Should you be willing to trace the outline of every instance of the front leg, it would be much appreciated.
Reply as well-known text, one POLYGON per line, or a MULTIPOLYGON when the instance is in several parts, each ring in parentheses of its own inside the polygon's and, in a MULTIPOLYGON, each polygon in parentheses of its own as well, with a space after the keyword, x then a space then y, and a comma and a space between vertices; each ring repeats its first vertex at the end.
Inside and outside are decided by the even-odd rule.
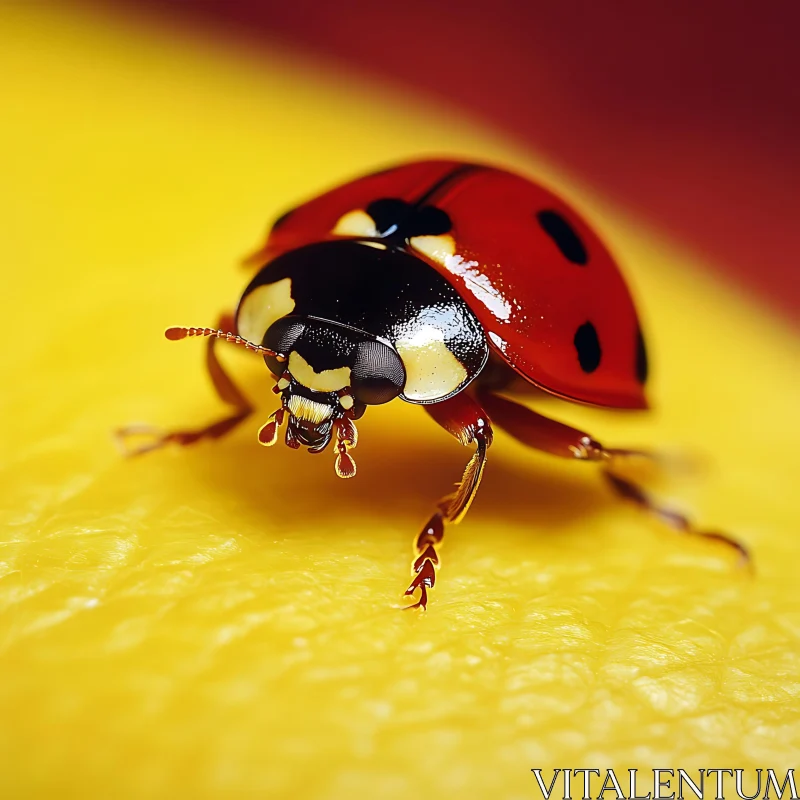
POLYGON ((601 462, 605 478, 613 490, 621 497, 647 511, 680 533, 690 534, 726 544, 737 552, 741 563, 748 566, 750 558, 745 546, 730 536, 716 531, 698 530, 687 517, 671 509, 663 507, 639 486, 616 471, 620 458, 631 457, 657 458, 653 454, 639 450, 606 448, 587 433, 543 416, 520 404, 483 388, 478 395, 483 406, 491 415, 497 425, 519 441, 531 447, 562 457, 601 462))
MULTIPOLYGON (((251 415, 253 411, 252 404, 227 373, 219 360, 217 350, 219 339, 214 337, 207 340, 206 349, 206 365, 216 393, 223 402, 233 407, 232 413, 202 427, 165 431, 153 425, 137 423, 128 425, 118 429, 115 433, 115 439, 123 453, 130 456, 142 454, 162 447, 168 444, 187 446, 202 440, 220 438, 232 430, 251 415), (140 439, 144 440, 132 445, 132 441, 140 439)), ((233 314, 225 314, 220 317, 217 328, 232 332, 235 328, 233 314)))
POLYGON ((445 522, 457 523, 463 518, 476 494, 485 468, 487 451, 492 441, 492 430, 489 418, 483 408, 467 394, 461 393, 445 401, 424 406, 433 419, 465 446, 475 444, 476 450, 465 469, 461 481, 454 491, 442 498, 437 505, 437 509, 414 542, 415 560, 412 566, 415 576, 405 593, 412 596, 419 588, 420 593, 418 601, 406 609, 427 608, 428 590, 434 586, 440 561, 437 549, 441 544, 444 534, 445 522))

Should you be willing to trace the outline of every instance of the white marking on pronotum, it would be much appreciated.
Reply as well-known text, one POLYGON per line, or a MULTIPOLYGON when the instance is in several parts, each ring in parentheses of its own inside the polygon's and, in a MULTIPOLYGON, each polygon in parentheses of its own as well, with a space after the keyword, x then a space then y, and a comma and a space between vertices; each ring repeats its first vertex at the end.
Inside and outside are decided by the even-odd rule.
POLYGON ((466 381, 467 373, 464 367, 447 347, 443 332, 439 326, 430 324, 422 323, 407 337, 396 341, 395 346, 406 368, 406 381, 403 394, 411 401, 432 401, 450 394, 466 381))
POLYGON ((238 327, 240 335, 252 342, 261 342, 268 328, 278 319, 291 313, 294 309, 295 303, 291 295, 291 279, 287 277, 274 282, 259 286, 243 298, 238 314, 238 327))
POLYGON ((444 265, 450 272, 463 278, 471 292, 488 307, 497 318, 505 320, 509 319, 512 311, 510 303, 504 298, 499 290, 494 286, 489 278, 478 269, 480 263, 476 261, 467 261, 459 255, 455 254, 444 258, 444 265))

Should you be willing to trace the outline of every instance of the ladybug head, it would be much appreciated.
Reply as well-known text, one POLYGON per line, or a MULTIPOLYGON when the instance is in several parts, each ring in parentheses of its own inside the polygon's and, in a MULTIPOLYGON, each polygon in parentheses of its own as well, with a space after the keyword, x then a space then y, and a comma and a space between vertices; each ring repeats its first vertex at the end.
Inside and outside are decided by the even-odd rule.
POLYGON ((367 406, 386 403, 401 394, 405 381, 405 370, 399 355, 390 345, 363 331, 316 317, 291 315, 279 319, 268 328, 263 341, 264 358, 270 370, 278 379, 274 391, 281 396, 282 406, 259 432, 259 440, 266 445, 275 444, 281 423, 287 422, 285 441, 291 447, 307 446, 310 452, 321 452, 335 436, 337 452, 336 467, 339 476, 348 477, 355 473, 355 466, 347 451, 355 446, 357 436, 354 421, 362 416, 367 406))
POLYGON ((289 315, 279 319, 268 328, 262 344, 258 345, 232 333, 208 328, 170 327, 164 335, 171 340, 200 336, 220 338, 263 355, 270 371, 278 379, 273 391, 281 396, 281 406, 260 429, 258 439, 264 446, 277 443, 280 426, 286 422, 285 443, 292 448, 307 447, 310 452, 321 452, 336 438, 336 470, 340 477, 352 477, 355 473, 355 464, 348 451, 355 447, 357 436, 354 421, 362 416, 367 406, 386 403, 401 394, 406 380, 405 368, 397 351, 388 343, 362 330, 310 316, 289 315))

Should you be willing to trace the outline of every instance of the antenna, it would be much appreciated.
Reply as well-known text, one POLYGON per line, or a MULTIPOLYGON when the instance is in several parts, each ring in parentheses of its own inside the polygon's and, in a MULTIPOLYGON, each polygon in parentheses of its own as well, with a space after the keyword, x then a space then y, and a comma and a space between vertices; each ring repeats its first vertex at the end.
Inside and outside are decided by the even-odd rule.
POLYGON ((243 347, 256 353, 274 357, 277 361, 282 362, 286 360, 285 356, 262 346, 249 341, 235 334, 216 329, 192 327, 182 327, 176 326, 165 329, 165 337, 171 341, 177 341, 189 337, 214 337, 243 347))

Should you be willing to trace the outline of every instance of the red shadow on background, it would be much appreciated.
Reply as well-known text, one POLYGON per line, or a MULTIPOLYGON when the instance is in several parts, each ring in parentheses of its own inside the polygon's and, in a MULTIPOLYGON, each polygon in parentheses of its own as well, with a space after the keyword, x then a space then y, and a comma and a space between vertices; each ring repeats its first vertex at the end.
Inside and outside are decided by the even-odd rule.
POLYGON ((405 0, 399 3, 331 0, 202 0, 166 6, 158 0, 117 0, 121 5, 144 6, 226 33, 298 44, 448 100, 510 132, 606 193, 714 258, 726 274, 767 297, 773 305, 792 315, 800 308, 798 194, 800 178, 800 45, 800 4, 790 0, 755 4, 716 0, 657 3, 634 0, 563 2, 535 0, 405 0))

